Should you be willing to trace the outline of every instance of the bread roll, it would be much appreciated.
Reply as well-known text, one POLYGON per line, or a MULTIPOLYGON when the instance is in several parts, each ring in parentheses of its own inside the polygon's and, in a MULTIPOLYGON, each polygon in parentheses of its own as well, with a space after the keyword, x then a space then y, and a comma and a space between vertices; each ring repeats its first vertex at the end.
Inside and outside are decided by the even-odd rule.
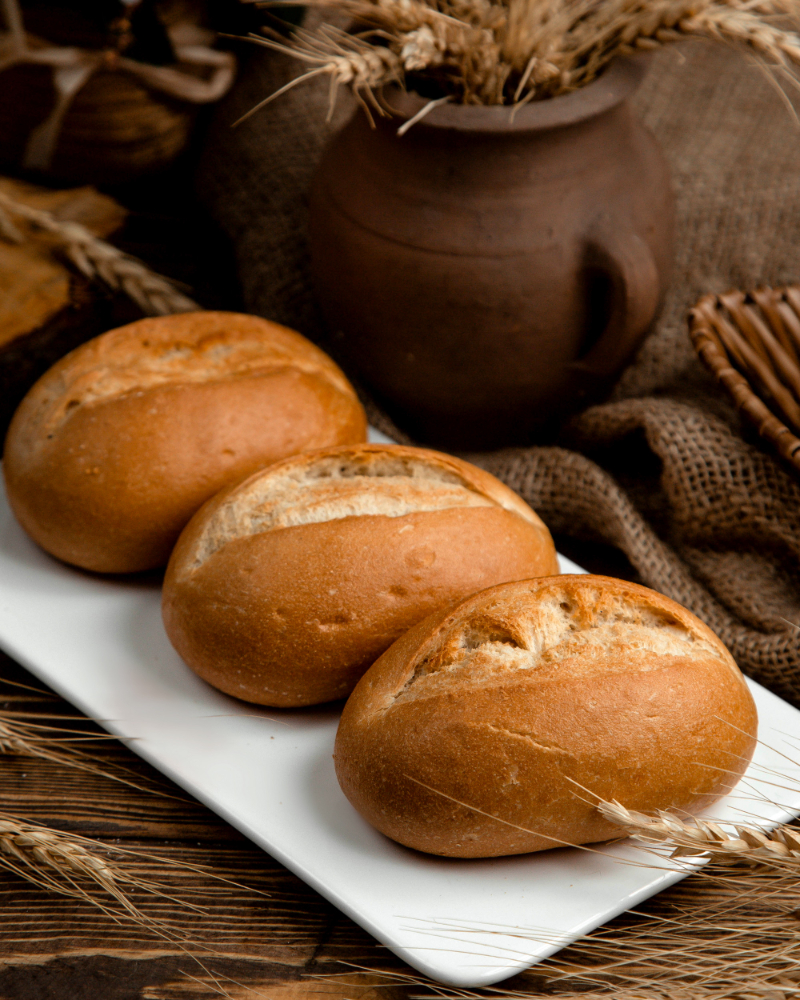
POLYGON ((166 631, 182 658, 204 679, 229 694, 264 705, 290 707, 320 703, 346 696, 367 667, 403 632, 436 609, 495 582, 557 572, 556 554, 549 533, 534 511, 494 477, 467 463, 433 451, 397 446, 363 445, 325 450, 291 459, 262 471, 211 500, 189 523, 171 558, 164 583, 163 608, 166 631))
POLYGON ((15 414, 6 441, 4 465, 9 501, 21 525, 42 548, 64 561, 96 572, 123 573, 164 566, 181 529, 201 504, 221 488, 267 464, 304 450, 365 439, 365 414, 344 375, 324 353, 295 332, 253 316, 216 312, 198 312, 142 320, 104 334, 80 347, 55 364, 30 390, 15 414))
POLYGON ((336 739, 335 762, 339 782, 350 802, 377 829, 404 845, 434 854, 465 858, 507 855, 604 840, 621 833, 592 806, 593 794, 635 810, 673 809, 696 812, 726 793, 744 772, 754 748, 758 716, 742 674, 721 641, 691 613, 667 598, 638 585, 604 577, 580 574, 494 586, 426 619, 396 642, 363 677, 345 706, 336 739))

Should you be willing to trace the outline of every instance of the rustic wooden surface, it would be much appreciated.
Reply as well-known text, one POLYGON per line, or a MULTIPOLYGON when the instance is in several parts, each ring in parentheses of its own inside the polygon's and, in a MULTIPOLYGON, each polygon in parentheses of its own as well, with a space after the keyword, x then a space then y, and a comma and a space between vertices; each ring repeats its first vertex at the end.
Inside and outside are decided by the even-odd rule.
MULTIPOLYGON (((36 229, 23 219, 10 213, 9 218, 23 239, 18 243, 0 239, 0 348, 20 337, 30 334, 43 326, 71 303, 70 291, 74 270, 51 252, 57 244, 52 235, 36 229)), ((89 187, 66 190, 52 190, 7 178, 0 178, 0 192, 29 207, 50 212, 59 220, 80 223, 95 235, 104 238, 121 228, 128 213, 115 200, 89 187)))

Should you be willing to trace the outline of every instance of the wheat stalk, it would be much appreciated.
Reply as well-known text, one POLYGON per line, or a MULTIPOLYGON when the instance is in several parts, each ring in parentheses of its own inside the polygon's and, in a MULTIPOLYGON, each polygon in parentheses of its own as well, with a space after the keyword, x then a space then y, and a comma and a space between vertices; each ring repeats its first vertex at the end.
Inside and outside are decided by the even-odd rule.
POLYGON ((140 868, 151 869, 155 863, 173 872, 200 874, 238 888, 246 888, 237 883, 197 866, 115 847, 113 853, 118 856, 111 860, 103 843, 79 835, 58 831, 5 814, 0 814, 0 867, 12 872, 42 889, 90 904, 116 920, 122 914, 141 927, 177 948, 196 963, 214 985, 215 993, 233 1000, 222 981, 240 985, 225 975, 214 974, 197 953, 220 957, 216 951, 193 940, 175 928, 173 922, 161 920, 144 913, 133 900, 131 893, 140 892, 181 906, 200 915, 207 915, 207 908, 170 893, 168 886, 139 874, 140 868))
MULTIPOLYGON (((108 860, 104 855, 106 850, 101 843, 75 834, 58 831, 5 814, 0 814, 0 866, 17 874, 40 887, 59 894, 90 902, 107 913, 111 912, 107 902, 93 891, 99 887, 112 897, 128 915, 141 924, 155 926, 157 922, 144 916, 128 896, 126 889, 139 889, 202 912, 202 908, 168 894, 165 886, 138 875, 129 863, 108 860)), ((148 856, 118 851, 125 854, 149 860, 148 856)), ((177 868, 184 867, 172 862, 177 868)))
POLYGON ((667 811, 659 811, 654 817, 627 809, 615 800, 609 802, 601 800, 597 806, 599 812, 609 821, 622 828, 636 841, 651 844, 662 844, 673 849, 670 857, 709 857, 718 862, 745 862, 783 867, 795 874, 800 873, 800 830, 783 824, 767 831, 748 825, 731 824, 734 832, 730 833, 717 823, 695 817, 688 822, 667 811))
MULTIPOLYGON (((784 824, 769 831, 743 824, 721 824, 699 819, 689 821, 663 810, 652 817, 591 795, 600 813, 648 850, 655 846, 671 848, 673 858, 696 858, 706 863, 698 870, 693 865, 689 879, 644 903, 648 912, 630 911, 534 967, 530 975, 545 980, 561 1000, 786 1000, 800 996, 800 924, 798 920, 798 874, 800 870, 800 828, 784 824)), ((488 988, 479 992, 443 987, 409 994, 411 999, 478 1000, 490 996, 537 1000, 543 995, 539 981, 534 992, 488 988)), ((455 919, 447 924, 440 920, 429 931, 437 939, 462 940, 467 933, 471 955, 475 954, 474 925, 463 926, 455 919)), ((551 944, 551 932, 492 924, 486 932, 551 944)), ((424 979, 386 971, 387 983, 412 987, 431 987, 424 979)), ((429 790, 478 813, 483 811, 426 784, 429 790)), ((382 971, 372 968, 363 970, 374 976, 382 971)), ((524 829, 497 816, 498 822, 524 829)))
MULTIPOLYGON (((116 921, 122 915, 149 932, 176 947, 199 966, 217 994, 233 1000, 222 981, 235 983, 226 976, 213 973, 198 955, 219 956, 212 948, 194 941, 170 920, 164 921, 143 912, 135 902, 134 895, 141 894, 179 905, 201 916, 207 915, 207 907, 197 905, 185 897, 196 890, 208 897, 210 888, 192 889, 183 884, 180 896, 176 896, 168 885, 155 879, 153 874, 192 875, 212 880, 226 895, 230 887, 248 888, 205 867, 115 846, 111 849, 99 841, 72 833, 57 830, 0 812, 0 868, 12 872, 42 889, 90 904, 116 921)), ((115 772, 129 770, 115 765, 111 771, 98 767, 91 756, 74 749, 70 744, 75 742, 118 739, 108 734, 76 734, 74 730, 10 717, 9 712, 0 712, 0 753, 39 758, 117 780, 145 792, 177 798, 158 789, 139 784, 115 772)), ((50 692, 0 676, 0 683, 34 693, 39 701, 50 692)), ((32 717, 75 720, 69 716, 44 716, 38 714, 32 717)), ((260 895, 270 894, 249 888, 260 895)))
MULTIPOLYGON (((383 976, 387 987, 404 987, 410 1000, 485 1000, 489 997, 540 1000, 544 996, 578 1000, 791 1000, 800 994, 800 929, 797 918, 797 879, 760 866, 722 867, 716 875, 708 875, 712 865, 648 900, 640 909, 625 913, 515 978, 515 989, 502 986, 477 990, 451 988, 434 984, 422 976, 364 966, 359 967, 366 976, 383 976)), ((474 926, 462 927, 454 920, 447 930, 439 922, 432 930, 439 945, 443 936, 463 943, 466 933, 471 955, 477 955, 474 926)), ((487 932, 542 943, 549 942, 535 927, 503 927, 492 923, 487 932)), ((531 913, 533 923, 539 914, 531 913)))
POLYGON ((80 742, 116 741, 117 737, 105 734, 77 734, 73 731, 59 727, 24 721, 11 717, 8 712, 0 711, 0 754, 5 755, 33 757, 117 781, 137 790, 183 802, 187 801, 184 797, 173 794, 161 788, 142 784, 133 778, 139 777, 127 768, 116 764, 99 766, 96 757, 76 749, 72 744, 80 742))
POLYGON ((70 261, 89 279, 101 279, 111 290, 123 292, 137 304, 146 315, 164 315, 196 310, 200 308, 195 302, 178 291, 168 279, 151 271, 146 265, 92 234, 88 229, 76 222, 58 220, 52 213, 29 206, 0 191, 0 233, 18 243, 22 235, 9 217, 17 216, 55 237, 70 261))
POLYGON ((386 110, 376 99, 375 94, 390 83, 403 83, 403 62, 401 57, 388 48, 374 47, 356 36, 351 36, 329 25, 324 25, 316 35, 299 28, 291 45, 274 39, 251 35, 250 39, 253 43, 296 58, 313 68, 272 93, 232 124, 237 126, 293 87, 315 76, 326 74, 330 80, 330 116, 333 111, 338 88, 343 85, 349 85, 357 99, 370 114, 367 102, 380 114, 387 114, 386 110))
MULTIPOLYGON (((106 762, 100 767, 98 758, 75 748, 75 743, 119 742, 119 737, 105 733, 85 733, 61 726, 55 726, 41 720, 56 720, 74 723, 88 721, 80 717, 15 711, 3 708, 0 712, 0 755, 31 757, 70 767, 117 781, 137 790, 183 802, 187 801, 184 797, 172 794, 165 789, 138 782, 139 775, 122 765, 106 762), (25 715, 27 720, 19 717, 25 715)), ((9 696, 3 693, 3 701, 21 700, 26 704, 53 699, 55 695, 42 688, 32 686, 0 676, 0 684, 10 686, 33 694, 9 696)))
MULTIPOLYGON (((142 891, 179 904, 201 914, 205 912, 205 908, 172 895, 168 886, 138 873, 143 870, 148 871, 155 867, 177 874, 201 875, 225 886, 247 888, 204 867, 116 846, 111 850, 115 858, 109 858, 109 848, 99 841, 76 834, 55 830, 0 811, 0 866, 14 871, 29 881, 60 894, 90 902, 105 910, 106 905, 89 891, 98 886, 110 894, 132 916, 141 922, 155 923, 142 916, 126 894, 126 887, 142 891)), ((248 889, 260 895, 270 895, 255 889, 248 889)))

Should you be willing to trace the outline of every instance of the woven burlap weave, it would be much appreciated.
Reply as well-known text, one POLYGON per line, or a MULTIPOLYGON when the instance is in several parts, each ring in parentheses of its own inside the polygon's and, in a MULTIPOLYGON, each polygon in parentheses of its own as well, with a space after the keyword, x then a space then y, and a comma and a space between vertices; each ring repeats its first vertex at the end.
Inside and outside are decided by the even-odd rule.
MULTIPOLYGON (((685 312, 703 293, 800 281, 800 129, 763 73, 736 52, 709 43, 693 42, 659 52, 635 104, 644 120, 657 135, 672 166, 678 213, 676 256, 672 285, 658 323, 607 403, 589 409, 565 427, 558 447, 531 447, 472 457, 521 493, 555 532, 611 543, 624 551, 643 582, 683 603, 706 621, 727 643, 743 670, 789 700, 800 703, 800 614, 800 481, 745 431, 723 393, 695 358, 686 331, 685 312)), ((251 310, 296 328, 324 344, 324 333, 309 286, 306 230, 308 185, 325 140, 336 123, 326 124, 327 84, 316 80, 289 92, 232 132, 229 123, 295 74, 298 66, 279 56, 258 54, 216 114, 199 174, 200 193, 235 243, 245 298, 251 310)), ((373 408, 372 421, 393 430, 373 408)))

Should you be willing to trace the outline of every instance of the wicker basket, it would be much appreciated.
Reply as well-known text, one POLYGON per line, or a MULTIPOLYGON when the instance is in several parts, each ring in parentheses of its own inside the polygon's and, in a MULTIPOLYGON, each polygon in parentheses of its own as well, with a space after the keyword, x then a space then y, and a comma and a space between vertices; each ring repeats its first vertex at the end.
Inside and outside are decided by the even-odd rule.
POLYGON ((800 471, 800 395, 800 285, 783 288, 764 288, 748 293, 732 291, 722 295, 706 295, 689 313, 690 335, 699 357, 731 394, 736 405, 754 424, 760 434, 771 442, 783 458, 800 471))

